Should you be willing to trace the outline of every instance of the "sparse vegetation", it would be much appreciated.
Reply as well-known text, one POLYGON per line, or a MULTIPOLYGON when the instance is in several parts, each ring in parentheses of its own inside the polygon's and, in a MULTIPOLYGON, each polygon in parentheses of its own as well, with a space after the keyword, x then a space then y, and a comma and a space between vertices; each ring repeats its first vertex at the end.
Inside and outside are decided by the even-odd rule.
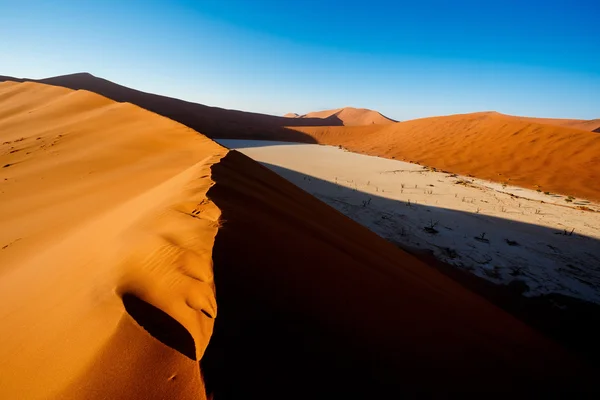
POLYGON ((454 249, 447 247, 446 247, 442 249, 444 255, 447 257, 451 259, 454 259, 458 257, 458 253, 454 249))
POLYGON ((573 229, 570 231, 566 230, 568 229, 563 229, 563 232, 557 232, 554 234, 568 236, 573 236, 573 235, 575 228, 571 228, 573 229))
POLYGON ((474 237, 474 239, 483 243, 489 244, 490 243, 489 238, 488 240, 485 236, 486 234, 485 232, 481 232, 483 233, 479 236, 478 237, 474 237))
POLYGON ((520 246, 520 244, 516 241, 511 240, 509 239, 505 239, 506 243, 510 246, 520 246))
POLYGON ((498 266, 495 266, 491 269, 483 268, 484 273, 490 277, 495 279, 499 279, 501 278, 500 269, 498 266))
POLYGON ((424 231, 431 234, 438 234, 439 232, 435 227, 437 226, 438 222, 439 221, 436 221, 430 220, 430 224, 428 226, 424 227, 424 231))

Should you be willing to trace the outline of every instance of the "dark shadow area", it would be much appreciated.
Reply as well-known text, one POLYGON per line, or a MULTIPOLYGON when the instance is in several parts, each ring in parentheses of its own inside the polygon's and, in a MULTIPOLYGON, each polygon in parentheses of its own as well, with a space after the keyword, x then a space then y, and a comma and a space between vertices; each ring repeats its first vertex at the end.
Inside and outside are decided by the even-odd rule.
POLYGON ((197 359, 194 339, 185 327, 165 312, 131 294, 127 293, 122 296, 123 303, 126 310, 133 319, 152 336, 164 344, 193 360, 197 359))
POLYGON ((212 166, 212 178, 216 182, 207 194, 222 212, 223 226, 219 229, 213 250, 213 260, 219 312, 212 337, 201 364, 208 391, 217 399, 395 398, 420 395, 438 397, 461 393, 484 393, 504 398, 508 395, 519 397, 566 392, 590 391, 593 369, 523 323, 406 252, 401 250, 266 168, 235 151, 231 151, 219 163, 212 166))
POLYGON ((315 139, 301 132, 285 128, 287 126, 340 126, 344 123, 336 116, 325 119, 315 118, 295 119, 241 111, 218 108, 135 90, 86 73, 73 74, 37 80, 29 79, 21 79, 4 76, 0 76, 0 81, 35 82, 64 87, 75 90, 85 90, 96 93, 118 102, 128 102, 183 124, 213 139, 220 138, 288 141, 293 142, 316 143, 315 139))
MULTIPOLYGON (((600 367, 600 305, 560 294, 554 294, 535 297, 526 297, 522 295, 528 288, 525 282, 516 275, 508 285, 499 285, 459 268, 436 259, 431 251, 393 243, 403 250, 408 252, 468 289, 478 294, 566 347, 588 361, 600 367)), ((365 207, 367 203, 382 206, 386 210, 397 209, 399 214, 382 213, 382 218, 396 219, 399 225, 403 224, 400 214, 410 212, 427 212, 433 221, 457 221, 459 226, 463 220, 466 227, 468 220, 475 218, 485 223, 487 243, 472 243, 481 246, 489 246, 500 251, 508 251, 510 246, 519 245, 508 240, 511 231, 531 230, 534 237, 542 238, 550 236, 565 241, 563 247, 574 246, 578 241, 592 252, 598 252, 600 241, 594 238, 580 235, 565 236, 563 231, 542 226, 489 216, 411 203, 410 208, 403 202, 363 192, 279 166, 266 163, 260 163, 279 175, 298 185, 310 178, 310 185, 319 185, 327 191, 337 192, 341 198, 364 196, 365 207)), ((464 241, 478 241, 470 231, 457 232, 455 228, 452 234, 465 237, 464 241)), ((444 235, 444 228, 438 226, 435 235, 444 235)), ((527 269, 527 265, 515 265, 515 272, 520 268, 527 269)), ((362 204, 359 197, 355 206, 359 208, 362 204)), ((424 225, 422 229, 427 232, 428 226, 424 225)), ((570 269, 565 262, 565 270, 570 269)), ((574 270, 581 270, 577 265, 574 270)))

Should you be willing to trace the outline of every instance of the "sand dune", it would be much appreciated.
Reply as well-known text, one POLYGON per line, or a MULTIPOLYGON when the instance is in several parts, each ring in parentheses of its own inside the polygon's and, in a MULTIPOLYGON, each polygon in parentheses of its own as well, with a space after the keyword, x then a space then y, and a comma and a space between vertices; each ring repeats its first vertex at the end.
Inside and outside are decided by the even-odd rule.
POLYGON ((228 138, 273 139, 287 141, 314 142, 313 139, 301 133, 285 128, 286 125, 305 126, 342 125, 342 121, 335 116, 326 119, 312 118, 293 121, 288 118, 248 112, 218 108, 135 90, 86 73, 80 73, 37 80, 16 78, 4 76, 0 76, 0 81, 29 81, 64 87, 76 90, 82 89, 90 91, 119 102, 128 102, 181 123, 211 138, 228 138))
MULTIPOLYGON (((357 126, 377 124, 388 124, 397 122, 380 114, 379 112, 367 109, 359 109, 351 107, 344 107, 344 108, 314 112, 303 115, 299 115, 295 113, 287 113, 284 117, 289 118, 312 119, 316 118, 320 119, 329 120, 339 119, 344 126, 357 126)), ((330 125, 338 125, 336 124, 327 124, 330 125)))
POLYGON ((553 125, 576 129, 586 130, 587 131, 600 132, 600 119, 585 120, 571 119, 559 119, 545 118, 525 117, 513 116, 513 117, 524 121, 542 124, 553 125))
POLYGON ((317 127, 293 128, 314 137, 319 143, 343 146, 352 151, 419 163, 439 169, 503 183, 585 198, 596 201, 600 200, 600 158, 600 135, 582 130, 528 122, 494 113, 476 113, 419 119, 380 127, 317 127))
POLYGON ((213 320, 200 311, 216 316, 211 255, 219 212, 205 195, 211 184, 209 166, 226 153, 225 149, 183 126, 129 104, 119 104, 92 93, 30 83, 1 83, 0 88, 0 130, 1 134, 0 231, 0 358, 0 397, 8 399, 77 398, 202 398, 203 386, 195 360, 201 357, 211 335, 213 320), (161 344, 137 324, 161 314, 152 305, 170 314, 161 324, 172 328, 161 344))
POLYGON ((215 398, 329 398, 331 393, 363 398, 367 395, 465 392, 555 393, 559 390, 589 390, 586 367, 553 342, 466 289, 240 153, 229 151, 182 125, 127 103, 117 103, 92 93, 33 83, 0 83, 1 186, 0 193, 0 266, 0 397, 31 399, 59 398, 72 399, 205 399, 203 379, 215 398))

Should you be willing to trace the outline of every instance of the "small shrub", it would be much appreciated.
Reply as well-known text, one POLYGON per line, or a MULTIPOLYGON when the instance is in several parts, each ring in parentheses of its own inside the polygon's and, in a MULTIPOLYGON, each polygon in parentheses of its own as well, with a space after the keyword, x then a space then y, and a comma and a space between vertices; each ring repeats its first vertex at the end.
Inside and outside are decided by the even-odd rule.
POLYGON ((479 236, 478 237, 474 237, 474 239, 483 243, 489 244, 490 243, 489 239, 485 238, 486 233, 485 232, 481 232, 483 233, 479 236))
POLYGON ((439 232, 435 227, 437 226, 438 222, 439 221, 434 222, 431 220, 430 219, 430 223, 428 226, 424 227, 424 231, 431 234, 438 234, 439 232))

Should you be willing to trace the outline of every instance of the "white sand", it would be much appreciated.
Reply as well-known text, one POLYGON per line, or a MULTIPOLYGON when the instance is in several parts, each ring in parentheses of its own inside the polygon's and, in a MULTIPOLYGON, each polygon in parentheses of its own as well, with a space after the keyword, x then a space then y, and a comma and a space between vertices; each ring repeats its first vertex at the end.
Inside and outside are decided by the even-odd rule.
POLYGON ((431 250, 437 258, 497 283, 509 283, 515 280, 525 282, 530 289, 525 294, 529 296, 557 293, 600 303, 600 205, 577 199, 568 202, 566 197, 534 191, 446 173, 430 171, 419 165, 347 152, 331 146, 236 140, 219 140, 221 144, 237 150, 266 165, 287 179, 388 240, 403 246, 431 250), (579 210, 577 206, 585 206, 597 212, 579 210), (467 184, 456 184, 464 180, 467 184))

